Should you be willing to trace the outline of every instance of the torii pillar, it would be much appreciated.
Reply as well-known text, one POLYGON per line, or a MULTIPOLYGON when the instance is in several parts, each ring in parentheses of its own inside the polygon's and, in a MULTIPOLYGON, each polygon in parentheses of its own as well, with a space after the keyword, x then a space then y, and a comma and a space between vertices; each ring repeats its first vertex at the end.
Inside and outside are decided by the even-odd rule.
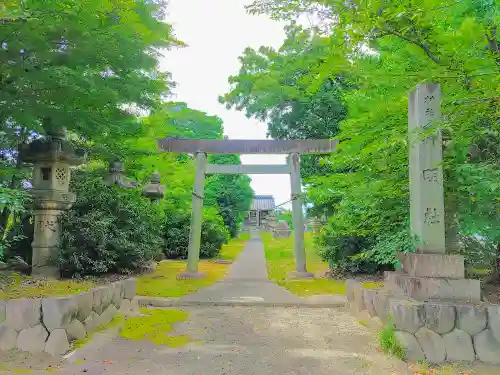
POLYGON ((293 278, 309 278, 315 276, 306 270, 306 258, 304 240, 303 199, 302 198, 301 185, 300 162, 300 153, 291 153, 289 158, 290 168, 291 193, 292 203, 292 212, 294 239, 294 250, 296 262, 296 270, 289 276, 293 278))

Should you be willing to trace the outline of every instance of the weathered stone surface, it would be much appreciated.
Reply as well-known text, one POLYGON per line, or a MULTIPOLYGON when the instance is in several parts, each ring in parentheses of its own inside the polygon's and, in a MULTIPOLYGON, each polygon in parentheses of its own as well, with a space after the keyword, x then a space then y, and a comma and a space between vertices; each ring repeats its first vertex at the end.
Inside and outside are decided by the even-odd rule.
POLYGON ((390 298, 389 303, 389 315, 392 317, 395 327, 400 330, 412 333, 416 333, 420 328, 424 326, 425 320, 425 310, 423 304, 415 301, 395 298, 390 298))
POLYGON ((123 298, 124 300, 125 289, 124 280, 121 280, 114 283, 114 284, 118 286, 120 290, 120 302, 123 298))
POLYGON ((500 365, 500 343, 495 338, 491 330, 489 329, 485 329, 474 337, 473 341, 476 354, 480 361, 491 364, 500 365))
POLYGON ((75 319, 66 327, 67 336, 69 341, 77 340, 85 338, 87 334, 86 331, 85 327, 79 320, 75 319))
POLYGON ((442 161, 442 135, 437 127, 433 128, 429 134, 428 124, 440 120, 441 114, 440 107, 441 91, 438 84, 419 84, 414 91, 410 92, 408 96, 409 163, 410 199, 410 227, 412 236, 420 240, 415 244, 419 253, 445 253, 444 199, 442 161), (426 130, 429 135, 425 138, 420 137, 421 132, 426 130))
POLYGON ((105 325, 109 323, 114 317, 118 311, 114 305, 111 305, 107 307, 107 308, 100 316, 100 323, 101 325, 105 325))
POLYGON ((0 324, 3 323, 6 319, 6 301, 2 300, 0 300, 0 324))
POLYGON ((53 356, 61 355, 69 351, 70 348, 66 332, 64 329, 56 329, 51 332, 44 349, 45 351, 53 356))
POLYGON ((111 302, 117 309, 120 308, 123 292, 122 293, 123 285, 121 282, 117 282, 110 285, 111 297, 111 302))
POLYGON ((96 288, 92 291, 93 293, 93 311, 94 311, 98 314, 100 314, 108 307, 111 302, 112 294, 108 288, 108 286, 103 286, 101 287, 96 288))
POLYGON ((445 347, 444 342, 441 336, 435 332, 425 327, 419 329, 415 335, 425 355, 426 359, 429 363, 438 364, 444 362, 446 359, 446 351, 445 347))
POLYGON ((75 297, 77 301, 78 307, 77 315, 76 316, 78 320, 83 321, 90 315, 93 309, 93 292, 91 291, 92 292, 87 292, 81 293, 75 296, 73 297, 75 297))
POLYGON ((389 295, 384 291, 380 290, 374 295, 373 302, 374 307, 377 315, 381 320, 384 324, 388 321, 389 315, 389 295))
POLYGON ((124 289, 124 293, 123 298, 130 300, 132 300, 136 295, 136 281, 133 277, 129 279, 125 280, 122 281, 124 289))
POLYGON ((469 361, 471 362, 475 360, 475 354, 472 342, 472 339, 468 333, 458 329, 452 331, 443 335, 442 338, 445 345, 447 356, 447 361, 469 361))
POLYGON ((488 327, 497 341, 500 342, 500 305, 490 305, 492 306, 488 306, 488 327))
POLYGON ((479 303, 481 295, 480 286, 480 281, 471 279, 449 279, 425 277, 415 277, 396 272, 385 272, 385 286, 395 293, 404 295, 408 297, 420 300, 432 299, 457 300, 468 302, 479 303))
POLYGON ((425 356, 423 351, 415 336, 411 333, 403 331, 396 331, 395 335, 398 342, 401 345, 405 352, 405 359, 412 361, 425 360, 425 356))
POLYGON ((354 288, 357 288, 359 283, 355 280, 351 279, 348 279, 345 284, 346 293, 346 297, 347 301, 354 301, 354 288))
POLYGON ((460 255, 431 254, 416 253, 398 254, 398 258, 402 266, 402 270, 410 276, 425 277, 436 277, 456 279, 464 278, 465 271, 464 264, 464 257, 460 255))
POLYGON ((34 353, 43 352, 48 334, 47 330, 40 324, 33 327, 24 329, 20 331, 17 340, 17 347, 19 350, 34 353))
POLYGON ((21 299, 8 300, 6 306, 6 322, 8 326, 18 331, 38 325, 40 322, 41 299, 31 299, 23 298, 21 299))
POLYGON ((135 298, 131 301, 132 309, 132 314, 135 315, 140 315, 141 313, 140 308, 139 301, 137 297, 133 297, 135 298))
POLYGON ((84 322, 85 330, 89 333, 95 331, 96 328, 100 325, 101 325, 100 320, 101 322, 100 317, 96 312, 92 311, 91 313, 84 322))
POLYGON ((128 299, 123 299, 121 302, 119 310, 120 314, 125 315, 129 315, 132 311, 132 305, 131 301, 127 300, 128 299))
POLYGON ((10 350, 16 348, 18 332, 11 328, 6 325, 8 324, 0 324, 0 349, 1 351, 5 351, 10 350))
POLYGON ((351 302, 351 306, 354 311, 352 312, 357 313, 359 313, 364 310, 365 310, 365 307, 363 295, 363 289, 364 289, 361 283, 357 281, 353 280, 350 280, 350 287, 352 291, 353 296, 353 300, 351 302))
POLYGON ((485 329, 487 324, 487 311, 485 307, 470 305, 456 305, 457 319, 457 328, 466 332, 473 337, 485 329))
POLYGON ((377 315, 374 305, 374 298, 377 291, 373 289, 362 288, 363 296, 363 297, 365 308, 367 311, 372 317, 377 315))
POLYGON ((437 333, 442 334, 447 333, 453 330, 455 326, 455 321, 456 315, 455 308, 452 304, 436 303, 425 303, 425 323, 426 327, 437 333))
POLYGON ((43 322, 46 328, 51 332, 56 329, 63 328, 69 324, 77 314, 78 310, 78 300, 73 296, 44 298, 42 301, 43 322))

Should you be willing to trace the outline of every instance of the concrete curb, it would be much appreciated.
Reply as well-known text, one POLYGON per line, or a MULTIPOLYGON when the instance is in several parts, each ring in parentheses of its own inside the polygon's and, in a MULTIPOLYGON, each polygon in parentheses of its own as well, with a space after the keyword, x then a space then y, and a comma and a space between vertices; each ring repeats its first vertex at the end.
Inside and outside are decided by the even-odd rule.
POLYGON ((173 299, 141 296, 137 296, 136 299, 140 306, 168 307, 197 306, 205 306, 238 307, 242 306, 247 307, 269 307, 314 308, 333 308, 344 307, 346 301, 344 296, 335 296, 335 300, 325 301, 317 301, 305 300, 297 302, 280 302, 258 301, 240 301, 236 300, 220 301, 193 301, 178 299, 173 299))

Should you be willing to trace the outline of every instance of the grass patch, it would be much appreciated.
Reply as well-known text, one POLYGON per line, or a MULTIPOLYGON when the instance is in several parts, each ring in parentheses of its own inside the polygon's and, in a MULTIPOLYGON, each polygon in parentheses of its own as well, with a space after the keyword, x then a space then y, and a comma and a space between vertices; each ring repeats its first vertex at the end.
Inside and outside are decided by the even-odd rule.
POLYGON ((106 330, 113 327, 120 325, 125 321, 125 317, 122 315, 117 313, 113 319, 107 324, 103 324, 97 327, 94 332, 88 333, 89 334, 85 338, 73 341, 72 343, 72 347, 73 349, 77 349, 82 347, 88 343, 92 338, 94 334, 105 331, 106 330))
POLYGON ((125 325, 121 332, 121 337, 135 341, 148 341, 158 345, 167 345, 171 347, 179 347, 185 345, 191 341, 189 337, 185 335, 174 335, 170 334, 173 329, 172 324, 185 321, 189 314, 183 311, 172 309, 150 309, 142 308, 141 312, 144 316, 131 317, 125 321, 125 325))
POLYGON ((7 299, 30 298, 39 298, 53 296, 61 296, 86 292, 97 285, 92 281, 68 280, 37 280, 32 284, 25 281, 31 280, 31 277, 21 275, 14 273, 9 277, 10 283, 2 289, 0 289, 0 299, 6 300, 7 299))
POLYGON ((120 326, 120 336, 134 341, 149 341, 159 345, 167 345, 173 347, 179 347, 185 345, 191 341, 188 336, 182 335, 173 335, 169 334, 173 329, 172 324, 187 320, 188 314, 180 310, 168 309, 153 309, 141 308, 141 316, 127 317, 117 314, 109 324, 99 326, 94 332, 89 334, 86 338, 74 341, 72 345, 73 349, 77 349, 82 347, 88 343, 96 333, 101 332, 113 327, 120 326))
POLYGON ((393 356, 403 361, 405 353, 403 348, 397 340, 395 333, 396 333, 395 328, 391 320, 390 319, 380 332, 378 338, 380 347, 382 351, 388 355, 393 356))
MULTIPOLYGON (((229 264, 219 264, 208 260, 204 260, 199 262, 199 272, 204 273, 206 278, 198 280, 177 280, 177 274, 186 270, 186 261, 167 261, 160 263, 154 273, 137 277, 137 295, 142 296, 170 298, 174 298, 179 297, 196 292, 200 289, 211 285, 222 278, 227 274, 229 268, 229 264)), ((238 238, 233 239, 227 244, 223 245, 218 259, 235 260, 244 248, 249 236, 243 234, 238 238)))
MULTIPOLYGON (((261 233, 264 244, 268 274, 270 279, 279 285, 287 289, 298 296, 306 296, 326 294, 334 294, 345 295, 346 291, 345 286, 345 281, 335 280, 330 280, 326 278, 295 280, 289 280, 288 275, 295 270, 295 259, 293 249, 294 243, 293 236, 286 238, 274 239, 271 233, 261 233)), ((314 274, 328 270, 328 264, 322 260, 315 250, 312 233, 305 233, 304 237, 308 271, 314 274)), ((364 288, 375 288, 381 286, 383 283, 375 282, 362 282, 364 288)))
POLYGON ((237 259, 243 250, 247 243, 250 238, 250 232, 241 233, 239 237, 232 239, 229 243, 222 246, 218 259, 235 261, 237 259))

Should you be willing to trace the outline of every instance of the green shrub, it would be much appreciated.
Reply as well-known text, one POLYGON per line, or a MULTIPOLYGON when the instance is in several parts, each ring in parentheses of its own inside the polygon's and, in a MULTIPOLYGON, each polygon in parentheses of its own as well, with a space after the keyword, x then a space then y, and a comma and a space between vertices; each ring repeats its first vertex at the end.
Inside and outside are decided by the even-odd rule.
POLYGON ((141 190, 136 188, 123 188, 105 185, 101 176, 93 173, 79 171, 73 175, 71 190, 77 194, 77 201, 69 211, 61 217, 62 237, 59 262, 64 275, 100 274, 110 272, 122 272, 135 270, 146 262, 152 260, 161 251, 163 244, 162 234, 163 210, 141 195, 141 190))
POLYGON ((381 331, 378 337, 381 350, 388 355, 394 356, 399 359, 404 360, 405 352, 403 348, 397 340, 395 333, 396 333, 395 328, 393 324, 391 318, 387 323, 381 331))
POLYGON ((323 259, 328 262, 329 266, 333 269, 338 269, 344 272, 351 273, 374 273, 378 271, 379 265, 369 259, 356 259, 355 256, 370 248, 372 243, 369 238, 358 236, 336 236, 325 232, 321 237, 317 239, 317 245, 320 254, 323 259))
MULTIPOLYGON (((178 258, 187 259, 188 249, 190 224, 191 212, 167 212, 166 217, 164 236, 165 242, 165 253, 166 257, 171 259, 178 258)), ((210 208, 204 208, 200 248, 200 257, 205 258, 209 258, 217 256, 223 244, 227 242, 229 238, 229 233, 222 218, 218 213, 216 209, 210 208)))

